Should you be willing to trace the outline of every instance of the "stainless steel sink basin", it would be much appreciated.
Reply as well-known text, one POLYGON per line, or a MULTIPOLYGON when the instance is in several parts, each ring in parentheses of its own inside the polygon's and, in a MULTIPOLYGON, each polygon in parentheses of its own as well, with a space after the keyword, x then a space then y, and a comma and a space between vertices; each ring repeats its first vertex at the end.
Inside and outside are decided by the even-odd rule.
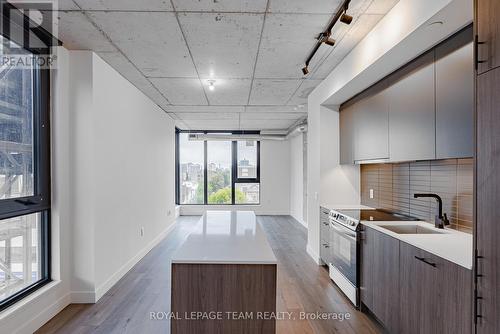
POLYGON ((418 225, 378 225, 381 227, 398 234, 442 234, 446 232, 442 231, 441 231, 435 228, 429 228, 418 225))

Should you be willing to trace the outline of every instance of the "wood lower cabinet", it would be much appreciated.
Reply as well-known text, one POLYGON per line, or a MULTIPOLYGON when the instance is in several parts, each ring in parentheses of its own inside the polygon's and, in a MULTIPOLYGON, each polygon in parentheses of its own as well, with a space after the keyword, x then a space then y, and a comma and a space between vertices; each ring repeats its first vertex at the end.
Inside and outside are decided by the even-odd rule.
POLYGON ((399 241, 389 236, 372 229, 368 229, 363 232, 362 251, 361 295, 362 301, 385 327, 390 333, 399 333, 399 318, 398 314, 399 302, 399 241))
POLYGON ((401 332, 410 334, 447 333, 471 333, 473 328, 472 317, 472 272, 464 268, 405 243, 401 241, 400 246, 400 327, 401 332))
POLYGON ((389 333, 422 334, 463 334, 471 333, 473 328, 472 313, 472 271, 450 262, 370 228, 366 228, 363 234, 361 249, 361 301, 375 316, 384 326, 389 333))
POLYGON ((477 45, 478 60, 483 61, 478 64, 478 73, 483 73, 493 68, 500 66, 500 1, 496 0, 476 0, 476 25, 478 40, 481 44, 477 45))
POLYGON ((478 254, 482 258, 478 259, 477 274, 481 275, 477 280, 477 287, 478 295, 483 298, 477 301, 478 313, 481 317, 477 321, 477 334, 500 333, 500 226, 499 222, 500 216, 500 175, 499 171, 500 159, 500 67, 477 77, 477 120, 476 187, 477 200, 476 207, 476 246, 478 254))

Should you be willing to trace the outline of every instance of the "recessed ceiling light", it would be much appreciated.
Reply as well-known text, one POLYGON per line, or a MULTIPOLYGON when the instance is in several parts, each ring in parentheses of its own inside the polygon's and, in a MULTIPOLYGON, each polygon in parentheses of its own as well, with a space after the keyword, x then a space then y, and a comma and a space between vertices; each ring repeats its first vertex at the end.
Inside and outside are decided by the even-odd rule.
POLYGON ((209 87, 208 85, 208 87, 210 91, 214 91, 215 89, 215 80, 208 80, 209 87))

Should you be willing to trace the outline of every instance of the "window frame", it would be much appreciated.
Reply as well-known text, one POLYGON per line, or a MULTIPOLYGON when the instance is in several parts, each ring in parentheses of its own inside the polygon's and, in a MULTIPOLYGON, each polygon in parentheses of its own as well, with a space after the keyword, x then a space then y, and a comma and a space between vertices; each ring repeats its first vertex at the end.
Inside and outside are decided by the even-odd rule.
MULTIPOLYGON (((40 275, 41 279, 0 301, 0 311, 2 311, 51 281, 51 246, 50 223, 51 195, 51 168, 50 163, 51 159, 50 146, 50 88, 51 84, 50 69, 44 68, 33 68, 33 144, 33 179, 34 184, 33 195, 6 199, 0 199, 0 225, 2 220, 33 214, 40 213, 40 275)), ((2 10, 2 20, 4 24, 3 28, 8 27, 0 32, 2 37, 12 41, 34 55, 50 55, 50 47, 53 37, 45 31, 41 30, 34 31, 29 29, 29 18, 23 14, 16 13, 12 16, 7 15, 7 10, 2 10), (24 31, 21 35, 25 37, 27 33, 33 33, 46 44, 47 48, 30 48, 24 46, 26 40, 22 41, 11 38, 15 34, 11 34, 10 27, 24 31)), ((16 9, 12 4, 2 4, 3 9, 16 9)))
POLYGON ((184 204, 180 202, 180 161, 179 136, 183 133, 202 133, 204 134, 217 133, 239 135, 259 135, 261 131, 249 131, 235 130, 231 131, 225 130, 182 130, 176 127, 175 132, 175 199, 177 205, 196 206, 204 205, 211 206, 219 206, 228 205, 255 206, 260 205, 260 140, 255 140, 257 144, 257 159, 256 178, 238 178, 238 163, 237 159, 238 155, 237 148, 238 140, 231 140, 231 182, 232 198, 230 204, 214 204, 208 203, 208 168, 207 170, 208 161, 207 157, 208 151, 208 141, 204 139, 204 171, 204 200, 202 204, 190 203, 184 204), (236 184, 241 183, 251 184, 252 183, 259 184, 259 203, 236 203, 236 184))

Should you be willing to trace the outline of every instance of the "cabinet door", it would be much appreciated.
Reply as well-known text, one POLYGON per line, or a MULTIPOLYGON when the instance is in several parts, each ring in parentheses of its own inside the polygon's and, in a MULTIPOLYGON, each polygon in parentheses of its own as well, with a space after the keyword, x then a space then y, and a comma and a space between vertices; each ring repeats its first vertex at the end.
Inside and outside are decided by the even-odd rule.
POLYGON ((389 77, 389 82, 396 82, 388 88, 389 99, 389 149, 391 161, 430 160, 435 158, 435 113, 434 54, 430 52, 411 63, 393 75, 389 77))
POLYGON ((361 300, 381 322, 388 331, 392 333, 399 333, 399 241, 389 236, 367 227, 363 233, 363 238, 361 248, 362 255, 361 266, 361 300))
POLYGON ((360 262, 360 298, 362 303, 371 310, 373 309, 373 261, 374 237, 375 239, 374 231, 370 228, 366 228, 361 234, 361 242, 360 249, 361 253, 360 262))
POLYGON ((356 105, 354 104, 347 107, 340 111, 339 119, 340 143, 340 164, 354 164, 355 123, 355 119, 356 105))
POLYGON ((385 88, 385 84, 381 83, 376 86, 370 93, 371 95, 361 100, 357 103, 355 117, 355 141, 354 160, 358 161, 362 160, 385 159, 389 158, 389 108, 388 97, 385 88))
POLYGON ((472 157, 474 141, 473 137, 474 131, 474 73, 473 56, 472 27, 463 31, 447 42, 436 48, 436 61, 435 65, 436 77, 436 155, 438 159, 472 157))
POLYGON ((443 278, 439 276, 437 268, 418 259, 419 258, 432 263, 429 257, 422 251, 401 241, 400 248, 400 268, 401 276, 400 280, 401 284, 400 297, 400 317, 401 333, 415 334, 442 333, 438 330, 441 328, 442 316, 447 312, 447 308, 441 308, 439 302, 439 290, 440 282, 443 278))
POLYGON ((476 221, 477 251, 483 258, 479 260, 477 271, 483 276, 478 278, 477 287, 479 296, 483 298, 478 303, 478 310, 482 317, 478 319, 477 330, 478 334, 495 333, 500 333, 500 288, 500 243, 498 239, 500 232, 500 205, 500 174, 498 170, 500 163, 500 67, 477 77, 477 152, 476 156, 477 164, 476 171, 477 175, 476 190, 477 195, 476 208, 476 221))
POLYGON ((373 265, 372 270, 373 280, 373 308, 372 310, 390 333, 399 333, 399 274, 399 240, 374 230, 375 237, 373 244, 373 265))
POLYGON ((448 334, 461 333, 466 334, 472 332, 472 272, 462 267, 407 244, 401 241, 400 246, 400 270, 401 274, 400 317, 401 332, 424 334, 431 333, 448 334))
POLYGON ((496 0, 477 0, 476 22, 478 38, 478 41, 484 43, 477 46, 478 48, 478 60, 484 61, 478 65, 478 73, 483 73, 493 68, 500 66, 500 25, 499 21, 500 13, 500 1, 496 0))

